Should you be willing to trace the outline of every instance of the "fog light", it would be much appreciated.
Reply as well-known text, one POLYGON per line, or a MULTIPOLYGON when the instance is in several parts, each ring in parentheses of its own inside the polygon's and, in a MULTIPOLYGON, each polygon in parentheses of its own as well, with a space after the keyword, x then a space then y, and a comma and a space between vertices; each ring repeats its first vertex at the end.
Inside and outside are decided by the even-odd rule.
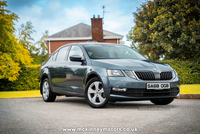
POLYGON ((124 92, 128 89, 124 88, 119 88, 113 87, 112 90, 117 91, 124 91, 124 92))

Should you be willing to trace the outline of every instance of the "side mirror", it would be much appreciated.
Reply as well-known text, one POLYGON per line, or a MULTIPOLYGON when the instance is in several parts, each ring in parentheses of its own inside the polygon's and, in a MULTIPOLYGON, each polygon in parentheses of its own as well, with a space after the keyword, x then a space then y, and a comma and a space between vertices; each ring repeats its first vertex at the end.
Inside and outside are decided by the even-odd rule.
POLYGON ((80 62, 85 60, 81 57, 83 56, 77 55, 72 55, 71 57, 70 55, 70 59, 71 61, 75 61, 80 62))

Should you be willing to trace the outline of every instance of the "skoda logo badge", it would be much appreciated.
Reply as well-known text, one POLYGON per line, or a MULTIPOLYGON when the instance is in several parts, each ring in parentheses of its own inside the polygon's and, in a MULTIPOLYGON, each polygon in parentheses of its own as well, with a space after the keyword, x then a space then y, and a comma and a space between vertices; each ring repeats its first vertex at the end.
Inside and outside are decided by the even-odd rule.
POLYGON ((155 68, 152 69, 155 71, 157 71, 157 69, 155 68))

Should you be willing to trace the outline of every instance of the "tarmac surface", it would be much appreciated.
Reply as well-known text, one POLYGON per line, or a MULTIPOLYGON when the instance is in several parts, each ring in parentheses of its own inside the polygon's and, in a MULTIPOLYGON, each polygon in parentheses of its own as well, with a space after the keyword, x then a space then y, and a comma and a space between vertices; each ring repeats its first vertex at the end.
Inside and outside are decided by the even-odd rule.
POLYGON ((158 106, 154 105, 149 101, 138 101, 118 102, 110 104, 105 108, 97 109, 92 108, 85 102, 84 98, 72 97, 58 97, 55 102, 47 103, 42 100, 42 98, 26 98, 4 99, 0 99, 0 133, 3 134, 36 134, 40 133, 44 134, 48 133, 52 134, 57 133, 86 133, 90 132, 90 134, 99 132, 112 134, 113 133, 123 134, 124 133, 165 133, 196 134, 200 134, 200 99, 175 99, 170 105, 162 106, 158 106))

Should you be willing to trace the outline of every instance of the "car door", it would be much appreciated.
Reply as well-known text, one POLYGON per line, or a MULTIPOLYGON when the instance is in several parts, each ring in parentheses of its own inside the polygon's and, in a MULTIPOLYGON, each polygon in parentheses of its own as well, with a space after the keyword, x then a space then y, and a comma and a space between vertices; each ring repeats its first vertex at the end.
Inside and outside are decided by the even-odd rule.
POLYGON ((56 64, 55 60, 57 56, 58 52, 57 50, 54 54, 53 52, 53 55, 52 55, 48 64, 48 68, 50 76, 50 78, 53 88, 55 83, 54 82, 54 78, 55 80, 58 76, 59 78, 58 73, 56 68, 56 64))
POLYGON ((49 67, 51 78, 53 86, 53 87, 56 92, 63 91, 65 87, 64 88, 62 83, 67 79, 64 76, 63 72, 63 68, 65 64, 66 60, 67 53, 69 49, 70 46, 66 46, 64 47, 63 47, 58 51, 53 59, 55 61, 52 61, 52 63, 49 67))
POLYGON ((71 61, 69 57, 73 55, 79 55, 84 58, 84 55, 81 48, 77 45, 72 45, 72 46, 69 52, 67 63, 65 65, 64 70, 64 74, 66 78, 66 81, 64 82, 63 83, 66 88, 66 90, 67 90, 74 93, 83 93, 83 79, 87 69, 86 61, 81 62, 77 62, 71 61))

